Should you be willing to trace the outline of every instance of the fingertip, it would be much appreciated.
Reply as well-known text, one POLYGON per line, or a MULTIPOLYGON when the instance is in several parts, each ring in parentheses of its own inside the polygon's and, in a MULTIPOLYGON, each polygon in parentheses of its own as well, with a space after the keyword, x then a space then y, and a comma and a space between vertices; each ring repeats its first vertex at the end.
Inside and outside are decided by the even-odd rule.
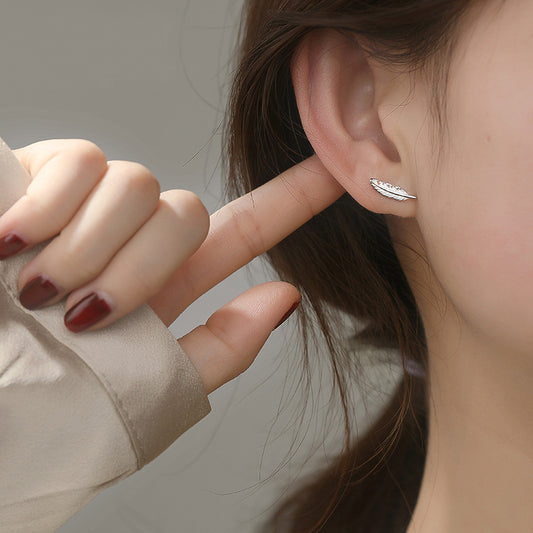
POLYGON ((10 257, 20 252, 20 251, 28 246, 28 243, 19 235, 16 232, 10 231, 0 239, 0 260, 10 257))
POLYGON ((109 299, 100 292, 91 292, 65 313, 64 318, 64 325, 72 332, 77 333, 91 328, 92 326, 101 325, 104 318, 108 317, 113 310, 114 306, 110 303, 109 299))
POLYGON ((301 298, 300 296, 300 299, 294 302, 284 315, 279 322, 273 329, 274 330, 276 329, 284 323, 294 312, 299 306, 301 302, 301 298))

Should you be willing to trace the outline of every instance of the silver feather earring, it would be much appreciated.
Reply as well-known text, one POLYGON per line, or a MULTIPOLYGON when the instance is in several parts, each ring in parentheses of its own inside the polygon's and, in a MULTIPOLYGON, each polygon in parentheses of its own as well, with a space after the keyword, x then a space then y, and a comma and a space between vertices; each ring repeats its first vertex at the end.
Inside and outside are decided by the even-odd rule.
POLYGON ((389 183, 381 181, 376 178, 370 178, 371 185, 373 186, 375 190, 384 196, 397 200, 402 201, 409 199, 416 199, 416 196, 409 195, 405 190, 398 186, 395 186, 389 183))

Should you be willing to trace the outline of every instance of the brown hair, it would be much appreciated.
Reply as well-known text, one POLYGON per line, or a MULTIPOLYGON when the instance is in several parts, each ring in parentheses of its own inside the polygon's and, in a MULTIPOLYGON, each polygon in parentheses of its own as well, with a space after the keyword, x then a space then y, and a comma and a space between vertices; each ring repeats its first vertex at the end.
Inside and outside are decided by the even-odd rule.
MULTIPOLYGON (((262 527, 264 532, 345 532, 386 533, 406 531, 416 502, 424 468, 428 430, 427 382, 406 372, 405 363, 411 359, 427 371, 427 345, 422 321, 414 298, 393 247, 384 216, 365 210, 347 193, 265 254, 281 279, 296 285, 303 297, 298 311, 299 325, 304 343, 303 367, 307 372, 310 366, 308 343, 315 317, 329 350, 329 359, 342 406, 345 430, 344 447, 333 463, 300 484, 262 527), (350 380, 362 370, 356 352, 365 345, 398 350, 404 365, 404 374, 385 409, 361 437, 353 443, 349 400, 350 380), (343 316, 353 320, 352 338, 347 341, 343 316)), ((290 74, 290 61, 299 43, 313 28, 328 27, 366 38, 367 51, 382 62, 428 73, 434 89, 432 111, 436 126, 435 138, 440 149, 446 127, 445 114, 447 75, 460 19, 474 0, 246 0, 236 50, 236 65, 224 127, 223 166, 227 181, 226 198, 232 199, 251 191, 314 153, 301 125, 290 74)))

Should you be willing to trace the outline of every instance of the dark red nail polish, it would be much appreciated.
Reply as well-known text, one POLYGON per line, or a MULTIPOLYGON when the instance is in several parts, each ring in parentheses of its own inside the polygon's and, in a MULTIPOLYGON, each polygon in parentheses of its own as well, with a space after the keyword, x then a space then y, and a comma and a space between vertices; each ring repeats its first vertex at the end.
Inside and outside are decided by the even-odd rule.
POLYGON ((39 308, 48 301, 57 296, 59 292, 58 288, 48 279, 46 279, 40 275, 31 280, 24 286, 19 295, 19 299, 22 305, 26 308, 32 310, 39 308))
POLYGON ((25 241, 24 241, 14 233, 10 232, 1 239, 0 240, 0 260, 11 256, 17 253, 28 245, 25 241))
POLYGON ((66 327, 71 331, 76 333, 84 330, 90 327, 105 317, 111 312, 111 308, 106 301, 93 292, 83 299, 65 314, 64 321, 66 327))
POLYGON ((284 323, 296 309, 300 303, 302 301, 300 300, 296 302, 295 302, 287 312, 274 329, 276 329, 284 323))

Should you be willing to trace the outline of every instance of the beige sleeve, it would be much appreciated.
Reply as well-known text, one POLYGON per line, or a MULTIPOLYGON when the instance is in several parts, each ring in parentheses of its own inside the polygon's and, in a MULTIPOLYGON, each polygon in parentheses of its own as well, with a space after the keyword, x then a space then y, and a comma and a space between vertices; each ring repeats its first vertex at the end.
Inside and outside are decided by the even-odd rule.
MULTIPOLYGON (((163 452, 184 432, 210 412, 210 405, 199 375, 178 342, 147 304, 99 331, 72 333, 64 325, 65 299, 55 305, 32 311, 23 307, 18 300, 17 281, 20 270, 51 241, 45 241, 25 252, 0 261, 0 533, 54 532, 101 491, 136 472, 163 452)), ((5 142, 0 138, 0 216, 25 192, 31 178, 5 142)))

